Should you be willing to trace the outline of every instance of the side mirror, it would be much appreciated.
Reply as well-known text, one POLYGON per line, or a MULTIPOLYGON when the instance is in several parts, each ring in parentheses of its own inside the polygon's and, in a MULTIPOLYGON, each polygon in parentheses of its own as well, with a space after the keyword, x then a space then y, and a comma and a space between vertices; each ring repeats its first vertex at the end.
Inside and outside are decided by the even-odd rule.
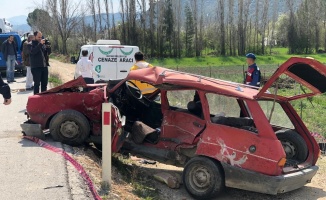
POLYGON ((74 57, 76 56, 72 56, 70 59, 70 60, 72 64, 76 64, 77 62, 76 58, 74 57))

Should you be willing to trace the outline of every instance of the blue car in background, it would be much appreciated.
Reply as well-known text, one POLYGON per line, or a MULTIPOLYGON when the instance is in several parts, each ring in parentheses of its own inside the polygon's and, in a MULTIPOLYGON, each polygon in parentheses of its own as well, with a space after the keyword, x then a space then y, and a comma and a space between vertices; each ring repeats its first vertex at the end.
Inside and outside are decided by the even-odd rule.
MULTIPOLYGON (((23 65, 22 60, 22 56, 21 47, 22 43, 20 35, 18 33, 14 33, 13 32, 9 33, 1 33, 0 36, 0 45, 11 35, 15 36, 14 37, 15 42, 17 46, 17 63, 15 67, 15 70, 22 73, 25 77, 26 75, 26 67, 23 65)), ((3 57, 3 53, 1 51, 1 47, 0 49, 0 70, 1 72, 5 72, 6 70, 6 62, 3 57)))

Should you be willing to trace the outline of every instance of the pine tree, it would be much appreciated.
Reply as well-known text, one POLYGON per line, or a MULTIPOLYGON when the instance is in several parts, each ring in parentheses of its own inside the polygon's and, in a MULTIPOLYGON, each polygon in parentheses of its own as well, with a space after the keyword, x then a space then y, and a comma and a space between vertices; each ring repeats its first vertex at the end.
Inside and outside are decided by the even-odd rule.
POLYGON ((193 55, 193 46, 195 30, 194 29, 194 24, 193 15, 191 10, 188 4, 185 7, 185 13, 186 17, 185 26, 185 46, 186 56, 188 57, 192 57, 193 55))
POLYGON ((173 40, 174 26, 174 16, 172 6, 172 0, 167 0, 166 2, 166 6, 164 22, 164 30, 166 38, 166 40, 168 44, 169 56, 172 57, 172 44, 173 40))

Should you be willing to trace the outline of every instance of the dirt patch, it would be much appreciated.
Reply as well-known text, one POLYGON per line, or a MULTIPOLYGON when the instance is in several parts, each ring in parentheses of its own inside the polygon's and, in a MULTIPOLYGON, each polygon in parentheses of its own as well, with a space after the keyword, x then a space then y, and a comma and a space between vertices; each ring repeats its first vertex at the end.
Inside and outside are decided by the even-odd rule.
MULTIPOLYGON (((126 157, 119 154, 116 154, 113 159, 113 163, 115 163, 112 170, 112 190, 109 195, 105 195, 105 191, 101 190, 101 159, 89 148, 74 148, 75 152, 74 157, 85 169, 89 174, 101 195, 104 195, 104 199, 142 199, 146 197, 146 193, 149 189, 143 187, 146 185, 158 194, 157 198, 153 198, 153 194, 149 195, 147 199, 154 199, 169 200, 173 199, 180 200, 192 200, 193 198, 188 194, 183 185, 178 189, 172 189, 160 182, 154 180, 153 175, 160 172, 165 172, 175 174, 182 176, 182 172, 183 168, 167 165, 161 163, 151 164, 144 164, 140 161, 144 159, 139 156, 137 160, 126 157), (118 156, 121 160, 117 163, 118 156)), ((288 199, 305 200, 309 199, 314 200, 322 200, 326 199, 326 181, 325 177, 326 171, 326 156, 322 156, 318 161, 317 164, 320 168, 316 175, 312 180, 312 182, 297 190, 276 196, 263 194, 241 190, 230 188, 226 188, 224 192, 216 199, 222 200, 241 199, 248 200, 255 199, 270 200, 279 199, 283 200, 288 199)))
POLYGON ((131 199, 137 200, 141 199, 133 193, 134 189, 131 184, 125 181, 123 176, 115 166, 112 167, 112 185, 110 193, 106 188, 102 189, 102 180, 101 176, 102 172, 101 164, 101 160, 98 155, 94 154, 94 148, 90 147, 78 148, 74 146, 74 154, 72 154, 73 158, 80 164, 82 165, 90 177, 100 196, 104 199, 116 200, 131 199))
POLYGON ((63 82, 61 83, 65 83, 69 81, 74 79, 74 74, 76 65, 74 64, 64 63, 54 59, 50 59, 50 63, 49 72, 51 74, 59 74, 60 76, 60 80, 63 82))

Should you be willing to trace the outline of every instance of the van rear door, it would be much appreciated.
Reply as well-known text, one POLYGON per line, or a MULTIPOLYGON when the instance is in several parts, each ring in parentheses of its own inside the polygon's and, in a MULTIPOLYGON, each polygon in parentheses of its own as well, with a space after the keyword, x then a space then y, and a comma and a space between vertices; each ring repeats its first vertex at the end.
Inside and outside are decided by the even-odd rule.
POLYGON ((129 72, 131 67, 133 66, 135 62, 134 58, 134 54, 139 51, 139 48, 135 46, 121 46, 121 48, 117 48, 117 55, 118 59, 117 64, 117 76, 116 74, 117 79, 122 79, 126 78, 129 72))
POLYGON ((117 49, 115 46, 109 45, 96 45, 92 48, 94 48, 94 55, 93 66, 96 72, 97 72, 101 75, 98 77, 94 77, 94 81, 101 80, 107 80, 105 81, 112 80, 116 80, 117 68, 117 49))

